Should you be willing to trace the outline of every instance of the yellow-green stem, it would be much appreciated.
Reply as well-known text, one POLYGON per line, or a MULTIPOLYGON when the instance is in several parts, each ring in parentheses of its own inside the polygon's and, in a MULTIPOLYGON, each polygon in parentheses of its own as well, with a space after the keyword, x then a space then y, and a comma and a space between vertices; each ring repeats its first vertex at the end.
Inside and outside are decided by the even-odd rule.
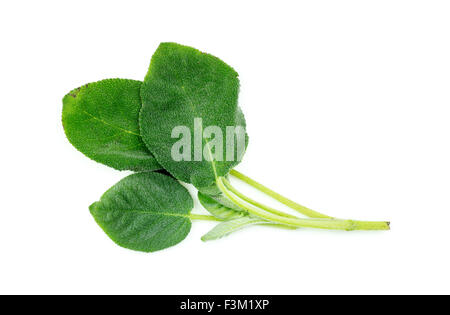
POLYGON ((228 189, 236 195, 236 196, 250 204, 251 204, 266 211, 280 216, 294 218, 298 218, 298 217, 288 214, 270 207, 265 205, 250 198, 244 195, 232 186, 229 181, 225 178, 222 178, 222 180, 227 189, 228 189))
POLYGON ((312 218, 323 218, 332 219, 332 217, 318 212, 301 205, 279 194, 265 186, 259 183, 245 175, 233 169, 230 172, 231 175, 243 181, 253 187, 270 196, 276 200, 297 211, 302 214, 312 218))
POLYGON ((303 219, 283 217, 246 204, 240 200, 231 192, 227 189, 223 182, 223 178, 219 177, 216 181, 218 188, 232 201, 237 205, 250 213, 263 219, 282 224, 300 227, 317 228, 324 229, 345 230, 349 231, 356 230, 389 230, 389 222, 363 221, 328 219, 317 218, 315 219, 303 219))
POLYGON ((194 214, 190 213, 192 214, 189 214, 189 218, 192 220, 196 220, 213 221, 221 221, 221 220, 213 216, 208 215, 194 214))

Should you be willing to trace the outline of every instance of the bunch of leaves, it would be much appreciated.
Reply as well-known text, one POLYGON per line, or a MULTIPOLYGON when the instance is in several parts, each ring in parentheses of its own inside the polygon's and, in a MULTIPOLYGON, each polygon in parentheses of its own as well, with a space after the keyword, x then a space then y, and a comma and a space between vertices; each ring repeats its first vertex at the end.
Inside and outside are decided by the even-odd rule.
MULTIPOLYGON (((205 241, 218 239, 245 227, 253 225, 266 225, 278 228, 296 229, 300 227, 346 230, 389 230, 389 223, 335 219, 300 205, 233 169, 243 157, 237 155, 232 161, 215 159, 213 154, 211 137, 203 136, 200 141, 210 159, 174 161, 171 154, 171 148, 177 140, 171 136, 175 126, 186 126, 192 134, 199 132, 204 135, 203 130, 195 130, 194 119, 201 118, 204 126, 218 126, 224 133, 227 126, 238 126, 245 129, 245 119, 242 111, 238 105, 239 81, 237 72, 218 58, 189 47, 173 43, 162 43, 153 55, 148 72, 143 82, 123 79, 109 79, 85 85, 70 92, 63 99, 62 121, 67 138, 81 152, 89 158, 118 170, 129 170, 137 173, 128 176, 112 187, 96 202, 90 206, 90 211, 97 223, 114 242, 126 248, 147 252, 157 251, 174 245, 182 241, 189 233, 192 220, 219 221, 218 225, 201 238, 205 241), (298 217, 267 206, 241 193, 229 182, 229 175, 236 177, 307 217, 298 217), (180 182, 191 184, 199 190, 197 198, 210 215, 196 214, 191 213, 194 202, 188 191, 180 182)), ((248 137, 245 133, 245 148, 248 143, 248 137)))

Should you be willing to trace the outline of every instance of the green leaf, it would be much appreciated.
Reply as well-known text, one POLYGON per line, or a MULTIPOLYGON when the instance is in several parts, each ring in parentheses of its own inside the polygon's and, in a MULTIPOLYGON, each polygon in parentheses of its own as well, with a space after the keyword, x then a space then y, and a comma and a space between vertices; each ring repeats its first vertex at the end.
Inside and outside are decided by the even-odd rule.
POLYGON ((174 179, 168 176, 154 172, 145 172, 131 175, 123 179, 107 191, 98 202, 93 203, 90 207, 90 211, 96 221, 105 232, 114 242, 123 247, 134 250, 146 252, 152 252, 164 249, 177 244, 183 240, 190 231, 191 223, 189 215, 193 205, 193 201, 187 189, 174 179))
POLYGON ((198 192, 198 198, 203 207, 214 216, 222 220, 229 220, 237 218, 248 215, 248 213, 238 207, 230 201, 229 201, 222 196, 212 196, 208 195, 198 192))
POLYGON ((233 203, 222 195, 214 196, 209 195, 198 192, 198 198, 203 207, 214 216, 221 220, 225 221, 227 222, 220 223, 209 232, 201 238, 205 241, 214 240, 226 236, 245 227, 257 224, 267 226, 284 229, 294 230, 298 227, 289 226, 273 223, 250 214, 233 203))
MULTIPOLYGON (((172 138, 173 127, 184 126, 188 128, 192 137, 199 132, 202 136, 205 127, 217 125, 225 136, 227 126, 239 126, 245 129, 245 119, 238 105, 239 82, 237 73, 229 66, 214 56, 200 52, 196 49, 172 43, 162 43, 152 57, 150 67, 141 89, 141 96, 143 104, 140 116, 141 134, 145 143, 161 165, 179 180, 194 184, 198 189, 208 188, 202 191, 210 191, 210 187, 214 185, 216 176, 224 176, 241 160, 243 153, 232 161, 223 160, 207 161, 203 157, 201 161, 195 160, 194 151, 195 151, 194 140, 191 141, 191 160, 176 161, 172 158, 171 151, 172 147, 180 138, 172 138), (202 119, 202 127, 194 129, 194 121, 197 117, 202 119)), ((211 140, 201 136, 202 146, 211 153, 210 144, 211 140)), ((245 145, 249 139, 245 134, 245 145)))
POLYGON ((201 238, 203 241, 207 241, 214 240, 224 237, 234 232, 249 226, 257 224, 265 224, 269 222, 259 218, 250 216, 242 216, 244 217, 237 218, 224 222, 218 224, 211 230, 201 238))
POLYGON ((63 99, 63 108, 62 121, 67 138, 77 149, 88 157, 96 161, 119 170, 125 170, 142 171, 160 169, 161 167, 151 153, 147 149, 140 136, 138 120, 141 106, 140 93, 141 82, 137 81, 121 79, 108 79, 83 86, 68 93, 63 99))

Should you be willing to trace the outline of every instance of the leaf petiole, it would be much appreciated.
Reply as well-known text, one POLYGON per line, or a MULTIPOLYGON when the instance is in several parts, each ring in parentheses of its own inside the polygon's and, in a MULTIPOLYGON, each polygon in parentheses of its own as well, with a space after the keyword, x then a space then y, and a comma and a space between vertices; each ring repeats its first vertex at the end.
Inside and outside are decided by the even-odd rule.
POLYGON ((274 222, 286 225, 301 227, 316 228, 322 229, 345 230, 349 231, 358 230, 389 230, 390 222, 379 221, 381 222, 373 221, 361 221, 349 220, 327 219, 320 218, 308 219, 304 219, 283 217, 246 204, 240 200, 231 192, 227 189, 223 182, 223 177, 218 177, 216 181, 219 189, 232 201, 237 205, 252 214, 261 218, 274 222))
POLYGON ((234 169, 230 171, 231 175, 235 177, 266 194, 270 196, 281 203, 297 211, 302 214, 312 218, 323 218, 332 219, 333 217, 323 214, 308 208, 297 203, 281 195, 267 187, 259 183, 234 169))
POLYGON ((298 217, 288 214, 270 207, 265 205, 246 196, 233 187, 230 183, 226 178, 222 178, 223 183, 227 189, 231 191, 233 193, 238 197, 246 202, 273 214, 285 217, 294 218, 298 218, 298 217))
POLYGON ((191 220, 195 220, 212 221, 222 221, 220 219, 210 215, 206 215, 196 214, 191 213, 190 215, 189 213, 189 217, 191 220))

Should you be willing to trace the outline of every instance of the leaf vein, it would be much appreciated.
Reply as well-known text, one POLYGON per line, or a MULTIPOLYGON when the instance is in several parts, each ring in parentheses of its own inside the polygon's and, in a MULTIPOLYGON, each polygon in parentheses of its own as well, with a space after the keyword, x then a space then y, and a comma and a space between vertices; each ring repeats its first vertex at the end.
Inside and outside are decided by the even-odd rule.
POLYGON ((113 128, 118 129, 126 133, 141 137, 140 136, 140 134, 134 132, 118 126, 111 124, 106 121, 91 114, 83 109, 81 109, 81 111, 90 117, 104 124, 113 128))

